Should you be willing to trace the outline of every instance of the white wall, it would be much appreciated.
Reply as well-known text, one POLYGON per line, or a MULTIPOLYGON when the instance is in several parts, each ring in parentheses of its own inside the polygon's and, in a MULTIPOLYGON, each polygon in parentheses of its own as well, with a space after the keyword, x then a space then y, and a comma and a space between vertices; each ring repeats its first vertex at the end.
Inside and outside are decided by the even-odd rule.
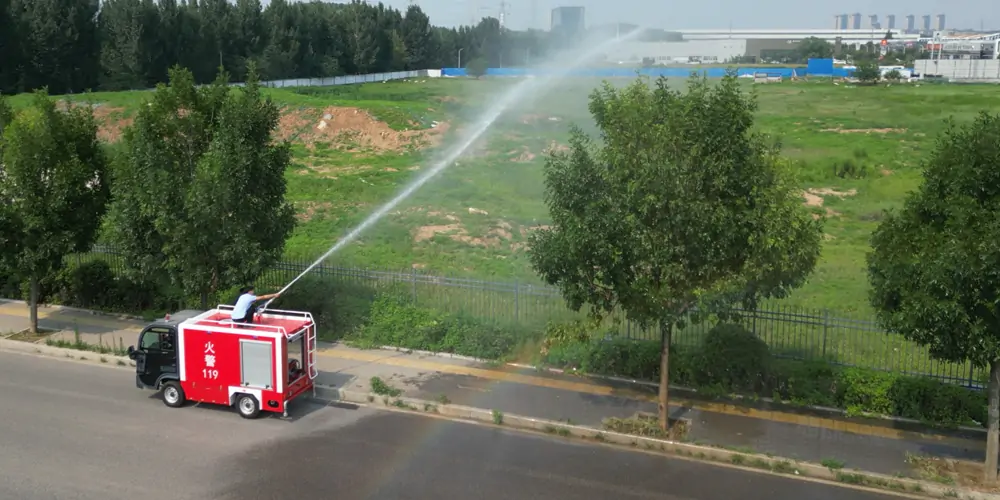
POLYGON ((652 58, 657 64, 675 62, 693 57, 712 59, 721 63, 732 57, 746 55, 747 43, 745 39, 727 39, 725 40, 697 40, 681 42, 627 42, 619 44, 607 52, 607 61, 614 62, 634 63, 640 62, 645 58, 652 58))
POLYGON ((929 76, 937 76, 957 80, 969 80, 1000 81, 1000 60, 970 59, 948 59, 936 60, 924 59, 915 61, 914 72, 924 77, 929 76))

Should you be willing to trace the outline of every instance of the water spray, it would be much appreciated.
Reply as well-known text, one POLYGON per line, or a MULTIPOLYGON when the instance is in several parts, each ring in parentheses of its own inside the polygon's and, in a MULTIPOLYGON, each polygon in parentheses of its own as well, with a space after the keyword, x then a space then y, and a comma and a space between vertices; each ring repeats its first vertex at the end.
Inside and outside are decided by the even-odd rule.
MULTIPOLYGON (((609 40, 588 51, 574 60, 570 64, 540 78, 530 78, 520 81, 501 96, 487 111, 465 138, 449 150, 447 154, 431 168, 425 172, 388 202, 380 207, 340 240, 277 293, 281 295, 304 276, 330 256, 349 244, 403 201, 411 196, 414 192, 454 163, 460 157, 477 141, 510 106, 520 99, 522 95, 541 90, 549 86, 559 78, 568 74, 570 70, 587 62, 596 55, 612 47, 637 35, 642 30, 636 29, 622 37, 609 40)), ((276 297, 264 303, 260 310, 265 310, 276 297)))

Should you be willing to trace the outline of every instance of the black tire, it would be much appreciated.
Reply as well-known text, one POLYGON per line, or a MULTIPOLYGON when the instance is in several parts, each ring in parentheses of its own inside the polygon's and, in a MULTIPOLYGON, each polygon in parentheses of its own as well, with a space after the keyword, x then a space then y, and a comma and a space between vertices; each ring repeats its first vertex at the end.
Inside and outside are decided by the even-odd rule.
POLYGON ((183 390, 178 382, 174 381, 168 381, 163 384, 161 391, 161 398, 166 406, 174 408, 181 407, 186 402, 186 397, 183 390))
POLYGON ((253 419, 257 418, 261 410, 260 405, 256 398, 254 396, 247 394, 238 394, 235 403, 237 410, 241 416, 246 419, 253 419))

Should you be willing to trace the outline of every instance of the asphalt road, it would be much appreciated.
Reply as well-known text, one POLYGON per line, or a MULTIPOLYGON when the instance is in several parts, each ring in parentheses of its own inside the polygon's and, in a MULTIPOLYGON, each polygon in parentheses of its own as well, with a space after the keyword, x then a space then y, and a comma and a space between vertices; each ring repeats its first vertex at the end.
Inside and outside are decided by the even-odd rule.
POLYGON ((360 408, 341 408, 299 403, 290 422, 272 418, 246 422, 231 410, 205 407, 167 408, 149 392, 134 388, 131 370, 0 352, 0 498, 24 500, 182 500, 229 500, 335 498, 342 500, 471 499, 483 500, 530 499, 590 500, 625 499, 704 500, 742 499, 885 500, 896 497, 776 476, 544 437, 427 417, 360 408))

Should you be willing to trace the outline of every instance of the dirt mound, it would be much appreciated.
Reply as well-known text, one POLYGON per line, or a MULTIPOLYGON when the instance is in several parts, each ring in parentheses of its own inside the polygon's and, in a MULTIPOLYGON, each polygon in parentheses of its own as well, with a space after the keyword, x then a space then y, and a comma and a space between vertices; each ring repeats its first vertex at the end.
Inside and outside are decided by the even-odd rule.
MULTIPOLYGON (((81 107, 90 107, 95 120, 98 126, 98 139, 103 142, 114 143, 120 140, 125 129, 133 123, 133 119, 129 117, 125 117, 125 108, 118 107, 97 103, 91 106, 87 103, 74 102, 69 104, 74 108, 81 107)), ((64 110, 68 109, 66 101, 61 101, 57 103, 57 109, 64 110)))
POLYGON ((316 143, 330 143, 341 149, 351 151, 365 150, 384 151, 402 151, 417 147, 435 146, 440 143, 442 136, 449 128, 446 122, 436 122, 432 129, 398 131, 372 116, 368 111, 353 107, 328 107, 322 110, 312 109, 284 109, 275 136, 278 140, 289 140, 305 144, 312 149, 316 143))

